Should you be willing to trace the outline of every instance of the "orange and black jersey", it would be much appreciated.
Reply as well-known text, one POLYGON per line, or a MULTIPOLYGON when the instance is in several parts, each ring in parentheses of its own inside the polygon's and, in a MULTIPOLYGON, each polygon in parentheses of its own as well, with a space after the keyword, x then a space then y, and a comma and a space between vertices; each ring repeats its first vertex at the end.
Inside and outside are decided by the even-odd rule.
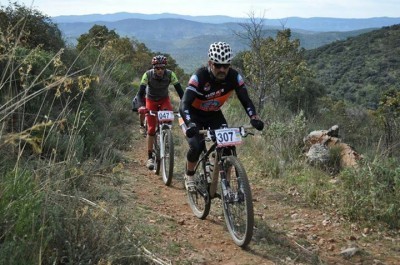
POLYGON ((242 76, 234 69, 230 68, 226 77, 225 80, 216 80, 211 71, 206 67, 202 67, 195 72, 191 77, 181 102, 180 108, 180 112, 186 124, 189 123, 191 119, 191 113, 194 112, 202 116, 206 116, 211 112, 219 111, 222 106, 231 95, 235 91, 239 100, 245 109, 249 117, 256 115, 255 108, 249 96, 242 76))

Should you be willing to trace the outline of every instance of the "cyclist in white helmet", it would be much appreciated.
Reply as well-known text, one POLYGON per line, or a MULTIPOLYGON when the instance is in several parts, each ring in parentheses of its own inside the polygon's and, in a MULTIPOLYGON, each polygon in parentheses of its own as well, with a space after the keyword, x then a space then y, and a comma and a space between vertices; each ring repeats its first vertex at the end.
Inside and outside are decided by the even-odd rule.
POLYGON ((208 53, 208 66, 199 68, 191 77, 180 104, 179 111, 187 127, 186 134, 188 139, 189 147, 187 154, 187 166, 185 174, 185 187, 190 191, 194 189, 194 183, 193 178, 195 166, 203 149, 204 142, 203 135, 198 134, 199 129, 219 129, 223 124, 227 124, 226 120, 221 110, 222 106, 234 91, 250 119, 252 126, 259 130, 263 130, 264 124, 256 113, 254 105, 249 96, 242 76, 234 69, 230 65, 233 55, 229 44, 225 42, 215 42, 210 45, 208 53))

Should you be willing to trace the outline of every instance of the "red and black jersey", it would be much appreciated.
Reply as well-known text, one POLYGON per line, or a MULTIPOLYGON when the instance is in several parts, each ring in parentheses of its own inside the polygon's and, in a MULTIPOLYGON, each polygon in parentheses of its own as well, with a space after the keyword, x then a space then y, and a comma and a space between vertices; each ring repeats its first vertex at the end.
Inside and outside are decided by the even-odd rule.
POLYGON ((226 77, 224 80, 217 80, 207 67, 202 67, 195 72, 191 77, 181 102, 180 111, 182 116, 186 123, 190 122, 190 114, 193 110, 197 113, 201 112, 201 116, 207 116, 207 112, 212 112, 219 111, 223 105, 235 90, 235 92, 249 117, 256 114, 254 105, 248 95, 243 78, 235 69, 230 68, 226 77))

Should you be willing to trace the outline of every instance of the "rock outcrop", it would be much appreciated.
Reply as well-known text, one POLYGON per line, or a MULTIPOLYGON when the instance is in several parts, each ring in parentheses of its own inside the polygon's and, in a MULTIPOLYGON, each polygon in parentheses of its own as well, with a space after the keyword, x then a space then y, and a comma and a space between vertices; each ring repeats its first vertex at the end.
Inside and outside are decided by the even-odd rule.
POLYGON ((330 158, 330 149, 334 147, 338 147, 340 151, 340 168, 349 167, 357 167, 359 160, 363 157, 355 151, 349 144, 343 143, 339 137, 339 126, 334 124, 329 130, 325 130, 313 131, 307 136, 303 140, 305 147, 305 151, 307 159, 310 164, 328 165, 330 158))

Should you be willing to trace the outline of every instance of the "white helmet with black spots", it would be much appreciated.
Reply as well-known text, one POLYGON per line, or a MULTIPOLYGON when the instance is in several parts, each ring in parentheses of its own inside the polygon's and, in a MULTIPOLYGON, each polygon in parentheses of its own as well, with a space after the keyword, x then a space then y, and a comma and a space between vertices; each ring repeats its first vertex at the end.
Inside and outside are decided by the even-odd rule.
POLYGON ((224 64, 228 64, 231 62, 232 56, 232 51, 229 44, 225 42, 216 42, 211 44, 209 49, 208 56, 210 61, 214 63, 224 64))

